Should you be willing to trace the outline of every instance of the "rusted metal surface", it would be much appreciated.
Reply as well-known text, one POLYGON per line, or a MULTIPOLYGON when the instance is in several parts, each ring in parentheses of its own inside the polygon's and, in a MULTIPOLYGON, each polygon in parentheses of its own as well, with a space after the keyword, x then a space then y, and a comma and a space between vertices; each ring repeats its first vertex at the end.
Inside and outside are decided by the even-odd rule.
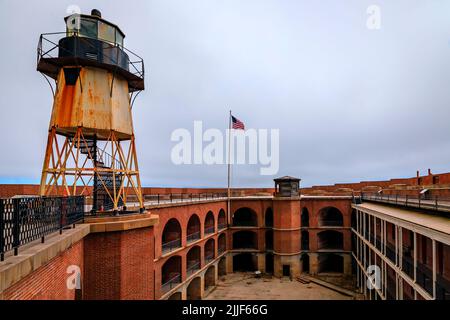
POLYGON ((75 85, 66 85, 64 73, 61 68, 58 77, 58 86, 56 91, 50 124, 50 128, 56 127, 57 133, 65 135, 74 135, 78 127, 84 127, 84 134, 88 137, 96 135, 98 140, 107 140, 111 131, 115 132, 119 140, 130 140, 133 133, 131 110, 129 100, 128 84, 126 80, 117 75, 114 76, 110 71, 89 67, 81 67, 79 77, 75 85))

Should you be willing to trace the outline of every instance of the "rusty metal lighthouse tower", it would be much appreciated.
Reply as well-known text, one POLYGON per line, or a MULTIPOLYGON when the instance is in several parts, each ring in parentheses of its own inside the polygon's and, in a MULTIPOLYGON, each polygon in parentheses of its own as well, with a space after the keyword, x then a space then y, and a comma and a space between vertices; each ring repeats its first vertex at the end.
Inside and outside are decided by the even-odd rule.
POLYGON ((140 212, 144 210, 136 151, 132 117, 132 107, 137 94, 144 89, 144 64, 142 59, 124 47, 124 34, 116 25, 102 19, 100 11, 93 9, 91 15, 75 14, 66 17, 66 32, 41 34, 38 49, 37 70, 43 74, 51 86, 54 98, 40 186, 40 196, 47 196, 56 194, 92 196, 92 211, 117 211, 139 206, 140 212), (50 79, 55 80, 55 89, 50 79))

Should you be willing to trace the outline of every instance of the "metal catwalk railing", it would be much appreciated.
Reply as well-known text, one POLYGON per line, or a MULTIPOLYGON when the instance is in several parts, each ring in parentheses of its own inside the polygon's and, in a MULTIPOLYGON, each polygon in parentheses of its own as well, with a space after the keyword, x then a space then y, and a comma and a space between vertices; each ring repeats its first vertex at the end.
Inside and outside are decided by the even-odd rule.
POLYGON ((210 227, 205 227, 204 233, 206 234, 204 235, 213 234, 215 231, 215 227, 213 226, 208 226, 210 227))
POLYGON ((187 276, 189 276, 193 274, 199 270, 200 270, 200 261, 198 261, 191 264, 189 264, 189 262, 186 270, 187 274, 187 276))
POLYGON ((413 208, 424 209, 436 211, 440 211, 450 213, 450 198, 444 197, 435 196, 431 198, 424 196, 417 196, 399 195, 397 194, 393 195, 371 194, 365 194, 363 193, 361 197, 354 197, 354 204, 363 201, 367 201, 378 202, 413 208))
POLYGON ((191 242, 195 241, 200 239, 200 231, 196 231, 198 232, 194 232, 187 235, 187 241, 188 243, 191 242))
POLYGON ((169 291, 176 286, 181 283, 181 274, 176 274, 176 275, 167 280, 163 282, 161 288, 163 293, 165 293, 169 291))
POLYGON ((227 199, 227 193, 197 193, 199 194, 191 193, 170 193, 168 194, 159 194, 143 195, 144 199, 145 205, 150 205, 167 204, 174 203, 191 202, 211 200, 222 200, 227 199))
POLYGON ((162 251, 163 253, 167 253, 172 251, 176 249, 181 247, 181 239, 176 239, 174 240, 173 240, 165 242, 162 243, 162 251))
POLYGON ((214 261, 215 256, 214 258, 214 253, 209 253, 211 254, 207 254, 205 257, 205 264, 206 264, 212 261, 213 259, 214 261))
POLYGON ((221 223, 219 222, 218 226, 218 230, 222 230, 226 228, 227 226, 227 224, 225 223, 221 223))

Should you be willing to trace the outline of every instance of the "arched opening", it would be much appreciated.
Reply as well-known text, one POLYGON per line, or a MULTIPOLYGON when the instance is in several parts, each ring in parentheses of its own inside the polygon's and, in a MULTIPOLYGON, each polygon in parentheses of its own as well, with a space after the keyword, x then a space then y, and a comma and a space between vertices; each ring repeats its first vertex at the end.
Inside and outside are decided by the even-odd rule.
POLYGON ((219 276, 223 276, 227 274, 226 269, 226 258, 224 257, 222 258, 221 258, 218 264, 218 274, 219 276))
POLYGON ((215 240, 213 239, 209 239, 205 244, 204 250, 205 252, 205 265, 215 259, 215 240))
POLYGON ((309 213, 307 208, 305 207, 302 208, 301 217, 301 227, 309 227, 309 213))
POLYGON ((182 300, 182 296, 181 292, 176 292, 172 294, 168 299, 169 300, 182 300))
POLYGON ((218 240, 218 253, 219 255, 226 251, 226 235, 227 234, 223 233, 219 235, 218 240))
POLYGON ((351 227, 355 230, 357 229, 356 216, 356 212, 353 208, 351 215, 351 227))
POLYGON ((172 251, 176 249, 177 248, 181 247, 181 226, 177 219, 173 218, 166 223, 166 224, 163 230, 162 239, 162 252, 164 253, 172 251))
POLYGON ((222 209, 220 209, 218 217, 218 230, 221 230, 226 228, 227 224, 226 214, 224 210, 222 209))
POLYGON ((197 240, 201 238, 200 231, 200 221, 199 217, 195 214, 193 214, 190 218, 188 222, 187 229, 187 242, 192 242, 197 240))
POLYGON ((233 234, 233 249, 256 249, 258 248, 257 243, 257 236, 256 232, 250 231, 239 231, 234 233, 233 234))
POLYGON ((309 255, 307 254, 302 254, 301 258, 302 270, 303 273, 309 273, 310 267, 310 262, 309 255))
POLYGON ((257 256, 250 253, 239 253, 241 254, 234 255, 233 258, 233 271, 236 272, 240 272, 238 271, 245 272, 250 271, 252 272, 257 270, 257 256))
POLYGON ((321 273, 342 273, 343 271, 343 257, 340 255, 331 253, 328 253, 324 254, 319 254, 318 261, 318 272, 321 273))
POLYGON ((301 234, 301 250, 309 250, 309 232, 307 231, 302 231, 301 234))
POLYGON ((340 232, 333 230, 327 230, 319 233, 318 234, 318 249, 321 250, 342 250, 343 248, 343 234, 340 232))
POLYGON ((189 276, 193 274, 201 268, 201 250, 199 246, 193 246, 188 252, 186 256, 186 262, 187 266, 186 273, 187 271, 187 276, 189 276))
POLYGON ((186 291, 187 295, 187 300, 201 300, 201 278, 199 277, 197 277, 193 279, 188 286, 186 291))
POLYGON ((319 226, 343 226, 343 216, 339 209, 338 209, 334 207, 327 207, 322 209, 321 209, 319 213, 319 226))
POLYGON ((266 273, 273 274, 274 268, 274 257, 272 253, 266 253, 265 257, 266 273))
POLYGON ((207 269, 207 270, 204 277, 204 289, 205 291, 212 287, 216 285, 215 268, 215 266, 212 266, 207 269))
POLYGON ((273 227, 273 212, 272 208, 267 208, 265 215, 265 226, 268 227, 273 227))
POLYGON ((181 282, 181 256, 172 256, 166 261, 162 267, 161 272, 161 279, 162 291, 163 293, 167 292, 176 286, 181 282))
POLYGON ((266 250, 273 250, 273 231, 271 230, 266 230, 265 234, 265 238, 266 250))
POLYGON ((244 207, 239 209, 234 213, 233 218, 233 226, 257 226, 257 216, 255 212, 249 208, 244 207))
POLYGON ((215 225, 214 216, 214 215, 212 211, 209 211, 206 216, 205 221, 204 234, 206 235, 211 234, 215 232, 215 228, 214 223, 215 225))

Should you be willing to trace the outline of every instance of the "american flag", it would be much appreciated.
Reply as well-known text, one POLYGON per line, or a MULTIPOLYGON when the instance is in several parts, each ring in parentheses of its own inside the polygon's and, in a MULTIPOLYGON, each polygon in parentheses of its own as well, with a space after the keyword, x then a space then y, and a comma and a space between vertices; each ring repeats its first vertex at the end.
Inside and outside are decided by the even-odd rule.
POLYGON ((243 122, 242 122, 238 119, 233 116, 231 116, 232 118, 232 129, 238 129, 245 130, 245 127, 243 122))

